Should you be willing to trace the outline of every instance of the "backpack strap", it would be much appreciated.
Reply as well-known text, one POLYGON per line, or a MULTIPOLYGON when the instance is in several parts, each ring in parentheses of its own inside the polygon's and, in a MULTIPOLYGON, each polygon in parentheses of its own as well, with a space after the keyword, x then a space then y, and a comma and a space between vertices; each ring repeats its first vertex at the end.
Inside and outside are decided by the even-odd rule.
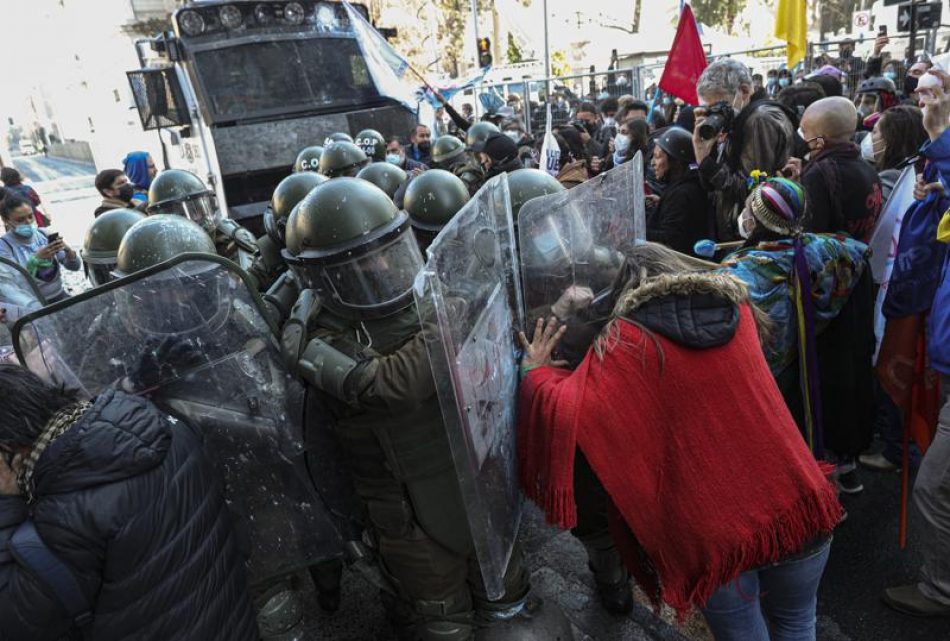
POLYGON ((27 518, 17 529, 8 542, 8 546, 14 557, 19 563, 29 569, 51 589, 77 628, 82 629, 92 621, 92 605, 81 589, 78 582, 72 572, 49 548, 40 537, 32 520, 27 518))

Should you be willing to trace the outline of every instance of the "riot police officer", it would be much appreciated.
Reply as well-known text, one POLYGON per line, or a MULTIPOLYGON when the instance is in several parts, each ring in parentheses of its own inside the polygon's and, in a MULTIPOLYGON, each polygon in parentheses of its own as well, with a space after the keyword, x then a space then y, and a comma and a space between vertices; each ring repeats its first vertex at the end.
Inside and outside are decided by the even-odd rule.
POLYGON ((550 194, 565 191, 565 187, 551 175, 538 169, 522 168, 508 173, 508 181, 513 215, 516 227, 522 205, 531 199, 550 194))
POLYGON ((425 250, 439 232, 464 205, 470 198, 466 186, 460 178, 442 169, 432 169, 415 178, 409 185, 405 193, 404 202, 405 211, 409 214, 412 227, 421 250, 425 250))
POLYGON ((354 139, 348 133, 342 132, 334 132, 327 136, 324 142, 325 147, 335 142, 346 142, 353 143, 354 139))
MULTIPOLYGON (((156 349, 146 350, 123 384, 126 389, 152 388, 167 371, 187 370, 199 363, 218 360, 235 345, 227 345, 230 339, 243 349, 260 339, 261 321, 246 310, 248 301, 231 300, 229 280, 221 277, 227 272, 215 263, 208 263, 207 274, 192 268, 167 272, 171 279, 186 279, 184 285, 148 288, 150 296, 124 296, 129 303, 119 309, 123 325, 134 328, 144 341, 156 335, 161 339, 156 349), (202 341, 198 349, 185 329, 196 322, 223 325, 227 320, 229 329, 220 331, 219 341, 202 341)), ((245 498, 247 505, 231 504, 238 516, 254 515, 253 504, 267 504, 264 514, 281 524, 258 525, 261 536, 275 537, 281 545, 265 540, 267 558, 293 566, 295 560, 279 557, 295 545, 313 549, 329 522, 323 514, 314 519, 310 502, 303 514, 300 501, 317 496, 293 474, 291 465, 257 464, 253 471, 240 471, 242 466, 225 467, 231 491, 257 495, 245 498), (284 492, 291 498, 286 504, 276 495, 284 492)), ((128 230, 118 252, 116 276, 125 277, 186 253, 215 254, 214 243, 201 227, 177 215, 155 215, 144 219, 128 230)), ((290 576, 266 567, 267 578, 254 585, 262 639, 287 639, 286 635, 302 626, 303 605, 290 576)), ((188 408, 197 403, 199 409, 195 422, 201 424, 202 408, 210 402, 240 425, 243 419, 250 424, 263 413, 260 400, 252 418, 242 419, 242 409, 246 413, 251 399, 229 387, 232 398, 213 398, 214 389, 196 389, 186 383, 161 387, 163 391, 151 398, 170 414, 188 419, 192 418, 188 408)), ((328 611, 339 606, 339 581, 342 564, 336 557, 313 564, 308 568, 316 586, 319 605, 328 611)), ((277 446, 265 429, 248 429, 245 425, 234 428, 241 436, 225 439, 229 447, 246 447, 251 452, 277 446), (252 439, 248 445, 242 445, 242 438, 252 439)), ((262 366, 254 376, 280 375, 279 360, 262 366)), ((289 401, 271 398, 283 415, 289 412, 289 401)), ((215 447, 216 457, 234 457, 234 453, 215 447)), ((246 468, 254 455, 240 452, 246 468)), ((267 390, 278 391, 283 386, 272 381, 267 390)), ((236 381, 224 376, 229 371, 223 368, 222 375, 232 386, 236 381)), ((210 421, 220 431, 222 418, 210 421)), ((112 333, 102 332, 107 341, 112 333)))
POLYGON ((294 163, 294 172, 311 171, 315 172, 319 170, 319 162, 324 150, 324 146, 310 146, 306 147, 299 152, 294 163))
POLYGON ((87 278, 94 287, 102 285, 114 279, 113 272, 116 267, 118 250, 123 237, 130 228, 146 216, 135 210, 121 208, 108 211, 96 218, 87 230, 84 239, 81 255, 87 278))
POLYGON ((408 174, 404 170, 397 166, 387 162, 374 162, 361 169, 357 176, 359 178, 365 180, 375 185, 384 191, 391 199, 395 197, 396 192, 409 180, 408 174))
POLYGON ((500 129, 492 123, 485 121, 481 121, 471 125, 467 132, 466 143, 468 148, 474 147, 477 143, 485 141, 493 133, 497 134, 501 133, 500 129))
POLYGON ((374 162, 381 162, 385 161, 386 151, 386 141, 383 135, 379 131, 372 129, 364 129, 358 133, 355 139, 355 144, 362 149, 368 158, 374 162))
POLYGON ((206 187, 199 177, 187 171, 175 169, 162 171, 154 180, 149 189, 148 215, 167 214, 183 216, 201 226, 214 240, 219 254, 225 257, 234 258, 246 269, 258 251, 255 237, 234 220, 221 216, 215 209, 213 192, 206 187))
POLYGON ((284 234, 287 221, 294 207, 313 189, 328 180, 325 176, 311 171, 304 171, 299 173, 292 174, 281 181, 275 189, 269 206, 264 213, 263 220, 266 233, 256 241, 260 252, 247 272, 257 280, 259 291, 267 291, 286 271, 286 266, 280 253, 285 245, 284 234))
POLYGON ((351 142, 341 141, 343 142, 334 142, 325 147, 319 163, 319 172, 329 178, 334 178, 343 176, 350 177, 355 177, 363 167, 367 165, 369 160, 363 150, 351 142))
POLYGON ((466 150, 465 144, 455 136, 447 135, 438 138, 433 145, 432 150, 433 165, 437 168, 449 171, 457 176, 465 183, 470 195, 474 195, 482 185, 485 179, 484 171, 481 166, 466 150))
POLYGON ((384 597, 402 640, 472 641, 481 625, 475 611, 488 613, 489 633, 500 639, 566 639, 547 629, 541 637, 524 629, 538 623, 514 613, 521 612, 529 589, 528 575, 519 550, 514 551, 505 579, 506 594, 499 602, 488 604, 474 560, 474 548, 412 292, 413 280, 422 266, 422 257, 410 231, 408 214, 399 211, 383 191, 365 181, 343 178, 329 181, 303 199, 287 227, 286 261, 306 287, 285 328, 281 346, 304 380, 327 399, 334 418, 333 425, 351 461, 357 492, 365 505, 379 554, 397 597, 384 597))

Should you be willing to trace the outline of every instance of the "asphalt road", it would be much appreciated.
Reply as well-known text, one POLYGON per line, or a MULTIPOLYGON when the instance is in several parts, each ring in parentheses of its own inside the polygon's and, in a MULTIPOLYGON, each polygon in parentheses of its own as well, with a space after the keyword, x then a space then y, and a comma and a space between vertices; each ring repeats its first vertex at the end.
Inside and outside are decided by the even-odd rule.
POLYGON ((92 164, 57 158, 47 157, 39 155, 13 157, 13 164, 24 176, 30 182, 37 183, 58 180, 65 178, 95 175, 95 168, 92 164))

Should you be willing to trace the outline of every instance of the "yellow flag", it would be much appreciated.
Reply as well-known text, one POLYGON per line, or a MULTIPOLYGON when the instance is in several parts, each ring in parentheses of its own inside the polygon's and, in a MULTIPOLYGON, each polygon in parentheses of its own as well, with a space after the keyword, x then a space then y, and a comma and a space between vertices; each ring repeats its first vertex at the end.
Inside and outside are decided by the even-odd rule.
POLYGON ((776 21, 776 37, 787 42, 787 66, 790 70, 797 64, 804 59, 806 54, 807 38, 806 0, 779 0, 776 21))

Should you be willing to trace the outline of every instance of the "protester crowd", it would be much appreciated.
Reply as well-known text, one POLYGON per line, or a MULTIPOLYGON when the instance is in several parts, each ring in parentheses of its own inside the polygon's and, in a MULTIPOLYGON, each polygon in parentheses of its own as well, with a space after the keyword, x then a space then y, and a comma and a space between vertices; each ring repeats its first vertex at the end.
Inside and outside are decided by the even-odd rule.
MULTIPOLYGON (((950 275, 945 268, 950 216, 950 76, 922 62, 882 60, 883 38, 868 61, 853 58, 853 42, 807 75, 769 71, 765 80, 729 57, 711 62, 697 82, 698 104, 621 94, 552 101, 569 116, 552 131, 558 165, 541 168, 543 136, 531 137, 518 95, 476 121, 473 109, 444 103, 436 121, 388 139, 377 131, 337 132, 287 156, 296 170, 276 187, 259 239, 214 214, 213 195, 198 177, 175 169, 158 173, 150 155, 138 151, 94 180, 102 200, 80 253, 51 232, 39 198, 13 170, 3 169, 1 266, 37 284, 43 304, 66 300, 61 270, 84 270, 95 288, 189 252, 217 253, 243 265, 276 327, 291 375, 321 399, 349 461, 365 524, 390 590, 383 597, 400 639, 475 639, 492 626, 507 638, 570 638, 547 627, 547 636, 518 636, 544 619, 517 545, 507 568, 502 598, 487 599, 465 521, 419 319, 409 292, 427 246, 488 180, 506 173, 514 222, 526 201, 574 188, 628 163, 642 163, 646 237, 630 245, 606 293, 608 313, 595 313, 601 292, 573 286, 521 336, 518 456, 522 488, 552 522, 583 542, 603 606, 616 615, 632 610, 631 575, 655 603, 702 612, 716 640, 815 639, 817 593, 835 529, 847 516, 839 495, 863 492, 862 475, 917 466, 914 500, 923 517, 925 560, 917 583, 885 590, 888 605, 914 616, 950 616, 950 275), (902 452, 902 433, 913 422, 917 450, 902 452), (562 339, 584 356, 563 360, 562 339), (317 303, 306 292, 333 291, 317 303)), ((0 639, 57 639, 73 630, 90 639, 252 639, 284 633, 295 624, 286 580, 250 587, 243 567, 242 516, 232 512, 213 447, 202 452, 202 434, 154 391, 161 372, 187 362, 196 346, 151 348, 150 361, 93 398, 50 384, 17 365, 0 365, 0 639)), ((341 562, 309 566, 323 608, 339 607, 341 562)), ((0 299, 12 309, 22 291, 4 277, 0 299)))

